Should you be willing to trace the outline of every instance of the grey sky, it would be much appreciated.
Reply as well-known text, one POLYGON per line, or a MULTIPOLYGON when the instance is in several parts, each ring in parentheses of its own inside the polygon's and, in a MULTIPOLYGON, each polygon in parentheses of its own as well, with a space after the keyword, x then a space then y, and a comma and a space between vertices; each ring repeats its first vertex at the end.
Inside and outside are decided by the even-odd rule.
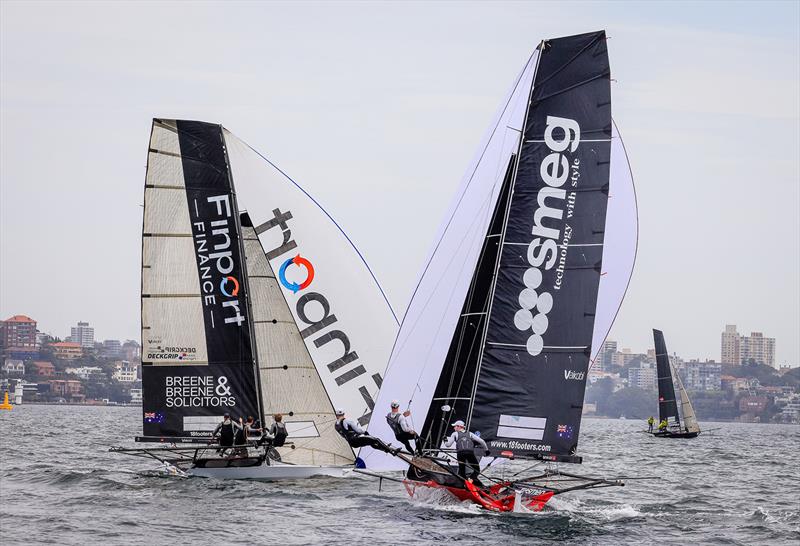
POLYGON ((800 151, 800 10, 798 2, 738 4, 528 3, 241 3, 0 3, 1 44, 0 59, 0 315, 27 314, 39 320, 41 330, 64 336, 78 319, 91 321, 99 338, 139 338, 139 270, 142 190, 150 121, 153 116, 218 121, 271 159, 312 193, 342 225, 366 256, 398 312, 402 312, 436 227, 498 103, 539 39, 605 28, 609 34, 615 116, 624 137, 634 171, 640 208, 640 246, 636 272, 611 337, 641 351, 652 344, 650 327, 663 328, 670 348, 685 357, 719 358, 719 334, 727 322, 776 337, 778 361, 800 364, 800 151))

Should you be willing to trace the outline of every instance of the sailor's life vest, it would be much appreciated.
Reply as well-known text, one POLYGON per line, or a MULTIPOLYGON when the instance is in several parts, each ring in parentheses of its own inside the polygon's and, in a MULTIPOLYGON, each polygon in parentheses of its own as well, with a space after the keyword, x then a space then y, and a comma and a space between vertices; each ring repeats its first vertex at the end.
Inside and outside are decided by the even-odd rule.
POLYGON ((242 445, 246 444, 245 433, 243 428, 239 428, 241 429, 236 429, 234 437, 234 445, 242 445))
POLYGON ((234 437, 234 429, 232 421, 227 423, 227 424, 223 422, 221 425, 219 443, 224 446, 228 446, 233 445, 234 437))
POLYGON ((389 426, 397 437, 404 432, 401 426, 400 421, 401 414, 399 412, 395 413, 390 412, 386 416, 386 420, 389 426))
POLYGON ((275 429, 274 438, 272 442, 273 446, 280 447, 284 445, 288 434, 285 424, 282 422, 275 422, 274 425, 275 429))
POLYGON ((335 424, 335 430, 344 438, 349 442, 353 440, 359 436, 357 432, 351 429, 344 427, 344 420, 338 420, 335 424))
POLYGON ((459 452, 474 452, 474 442, 471 437, 469 432, 465 431, 457 432, 456 443, 456 450, 459 452))

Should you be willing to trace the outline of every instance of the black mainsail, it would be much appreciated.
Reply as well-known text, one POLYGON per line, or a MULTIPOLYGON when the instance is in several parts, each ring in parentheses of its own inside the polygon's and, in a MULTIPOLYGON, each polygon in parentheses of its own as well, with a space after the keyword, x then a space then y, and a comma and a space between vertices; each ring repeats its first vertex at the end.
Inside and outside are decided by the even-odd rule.
MULTIPOLYGON (((542 41, 522 71, 465 177, 417 284, 396 341, 376 407, 388 407, 390 399, 409 395, 406 415, 422 420, 423 453, 394 456, 407 465, 405 487, 411 496, 419 488, 444 488, 459 500, 468 500, 494 511, 540 510, 553 495, 583 489, 623 485, 620 481, 567 474, 554 465, 509 479, 490 477, 491 486, 467 478, 465 468, 475 454, 458 434, 456 450, 441 442, 459 420, 487 443, 490 456, 581 463, 577 450, 586 381, 593 347, 606 333, 596 331, 595 316, 601 314, 600 329, 607 330, 616 314, 633 263, 628 254, 635 243, 620 251, 612 269, 615 277, 600 300, 606 228, 626 225, 619 215, 606 220, 611 182, 632 181, 627 163, 611 167, 612 156, 622 159, 611 117, 610 71, 604 31, 542 41)), ((362 449, 362 457, 373 470, 398 468, 382 455, 362 449)), ((392 438, 383 418, 370 420, 370 434, 392 438)))
POLYGON ((569 458, 576 452, 592 337, 601 266, 606 204, 608 196, 611 128, 610 72, 604 32, 600 32, 547 41, 543 44, 520 146, 520 157, 502 240, 502 251, 498 267, 473 406, 468 417, 470 426, 480 431, 494 453, 511 451, 518 456, 569 458))
POLYGON ((150 441, 208 439, 223 412, 230 412, 234 418, 260 414, 251 328, 238 208, 220 125, 194 121, 173 121, 155 119, 152 126, 144 200, 145 207, 142 238, 142 324, 143 436, 139 440, 150 441))
POLYGON ((680 420, 673 380, 671 367, 663 334, 660 330, 653 329, 656 358, 659 411, 659 419, 680 424, 680 420))
MULTIPOLYGON (((388 401, 409 394, 408 407, 417 418, 426 447, 435 450, 455 419, 463 420, 487 442, 493 455, 575 462, 582 460, 576 454, 587 374, 589 366, 602 265, 610 176, 612 130, 609 64, 604 31, 542 41, 518 78, 461 187, 419 281, 398 335, 377 406, 388 407, 388 401)), ((391 437, 380 419, 370 421, 371 433, 391 437)), ((393 464, 381 464, 381 456, 366 453, 367 466, 393 468, 393 464)))

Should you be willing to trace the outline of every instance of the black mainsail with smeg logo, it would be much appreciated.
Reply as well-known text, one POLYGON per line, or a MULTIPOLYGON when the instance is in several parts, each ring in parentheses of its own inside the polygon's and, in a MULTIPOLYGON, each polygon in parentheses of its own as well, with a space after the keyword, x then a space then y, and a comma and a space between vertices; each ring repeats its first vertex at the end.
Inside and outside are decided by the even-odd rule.
POLYGON ((528 107, 500 243, 501 247, 491 296, 473 398, 467 415, 470 426, 480 431, 494 453, 510 451, 518 455, 550 456, 565 459, 576 453, 585 386, 585 376, 589 366, 596 304, 601 273, 612 133, 609 66, 604 32, 549 40, 543 44, 528 107))
MULTIPOLYGON (((465 176, 421 274, 399 332, 376 406, 387 407, 392 398, 403 401, 420 430, 421 453, 399 457, 406 465, 407 491, 413 496, 416 488, 444 488, 459 500, 469 500, 491 510, 541 509, 553 495, 579 489, 622 485, 619 481, 568 475, 569 487, 559 486, 558 469, 548 466, 507 480, 491 476, 492 486, 482 485, 476 478, 490 467, 486 458, 483 469, 472 467, 470 480, 465 473, 472 455, 580 463, 577 448, 585 388, 591 359, 607 334, 622 301, 632 270, 636 247, 637 220, 632 180, 623 147, 611 118, 610 71, 604 31, 542 41, 534 51, 507 96, 465 176), (461 422, 487 446, 486 452, 452 449, 454 429, 461 422), (620 207, 608 216, 610 188, 617 192, 620 207)), ((368 467, 378 469, 403 468, 393 459, 374 451, 362 455, 368 467)), ((369 433, 390 439, 391 433, 381 419, 371 419, 369 433)))
MULTIPOLYGON (((577 448, 589 362, 611 326, 630 278, 636 247, 636 211, 632 180, 625 153, 611 118, 610 71, 604 31, 542 41, 520 73, 463 180, 420 277, 393 350, 377 406, 386 408, 392 398, 407 401, 427 450, 438 450, 457 419, 487 442, 491 455, 580 463, 577 448), (622 208, 607 216, 611 186, 622 208), (612 234, 610 248, 606 248, 607 232, 612 234)), ((377 452, 364 457, 369 468, 398 468, 377 452)), ((380 419, 370 422, 371 434, 392 437, 380 419)))

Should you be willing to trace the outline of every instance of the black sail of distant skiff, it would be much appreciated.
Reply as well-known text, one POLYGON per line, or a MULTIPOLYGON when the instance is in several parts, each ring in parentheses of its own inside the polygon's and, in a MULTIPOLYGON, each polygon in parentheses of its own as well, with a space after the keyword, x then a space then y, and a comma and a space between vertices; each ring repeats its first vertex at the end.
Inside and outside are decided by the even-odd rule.
POLYGON ((192 121, 154 120, 148 153, 142 241, 142 328, 143 436, 139 440, 149 441, 208 439, 221 414, 229 411, 234 418, 260 414, 249 308, 237 203, 223 139, 222 126, 192 121))
POLYGON ((670 423, 680 424, 680 420, 673 380, 672 372, 664 337, 662 331, 654 329, 653 332, 656 357, 659 411, 659 420, 666 420, 670 423))

